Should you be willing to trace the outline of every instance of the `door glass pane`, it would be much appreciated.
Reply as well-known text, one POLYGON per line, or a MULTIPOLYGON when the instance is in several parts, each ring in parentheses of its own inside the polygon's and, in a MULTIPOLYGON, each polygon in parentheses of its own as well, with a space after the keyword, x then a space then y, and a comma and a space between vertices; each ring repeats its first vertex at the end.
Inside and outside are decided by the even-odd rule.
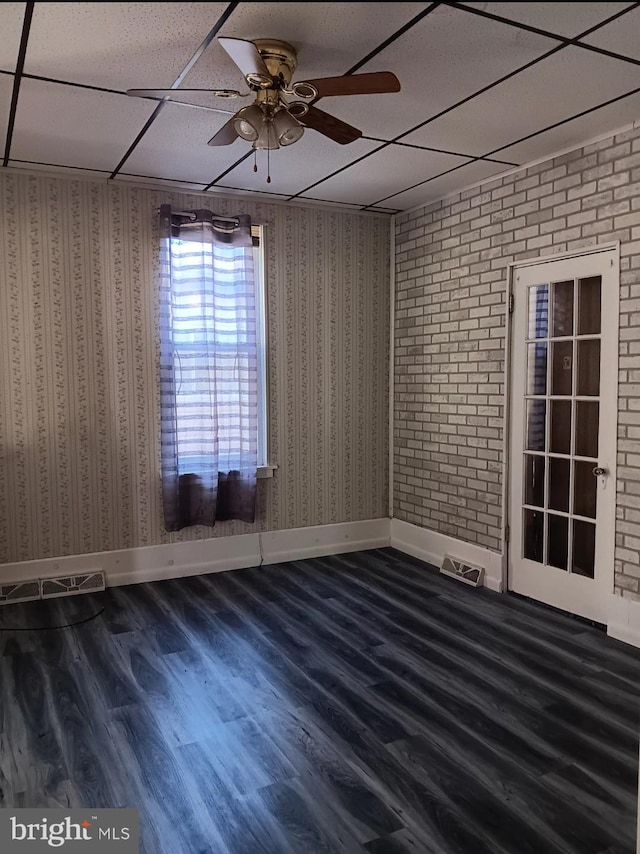
POLYGON ((541 511, 524 510, 524 558, 541 563, 543 562, 543 542, 544 534, 543 529, 544 515, 541 511))
POLYGON ((600 339, 591 339, 578 341, 578 368, 577 395, 596 396, 599 394, 600 376, 600 339))
POLYGON ((588 276, 529 286, 527 293, 526 340, 520 345, 526 347, 525 406, 525 445, 523 457, 523 520, 522 547, 524 559, 593 578, 594 572, 598 481, 591 473, 598 460, 598 453, 601 340, 602 276, 588 276))
POLYGON ((551 395, 571 395, 572 391, 572 383, 573 341, 564 341, 551 343, 552 353, 551 395))
POLYGON ((544 484, 545 460, 543 456, 525 455, 525 504, 535 506, 544 507, 544 484))
POLYGON ((527 395, 544 395, 546 391, 547 359, 547 343, 538 343, 528 345, 527 395))
POLYGON ((595 524, 590 523, 578 520, 573 520, 573 549, 572 572, 592 578, 594 577, 595 548, 595 524))
POLYGON ((599 403, 596 401, 577 401, 576 406, 576 416, 575 455, 596 458, 598 454, 599 412, 599 403))
POLYGON ((547 514, 548 534, 547 542, 548 558, 547 563, 554 567, 565 570, 567 569, 568 549, 568 530, 569 518, 547 514))
POLYGON ((544 338, 547 337, 548 325, 548 284, 529 287, 528 339, 544 338))
POLYGON ((527 400, 527 407, 526 437, 525 446, 526 450, 545 451, 546 415, 546 400, 527 400))
POLYGON ((570 460, 550 457, 549 460, 549 498, 548 505, 550 509, 556 510, 569 513, 570 460))
POLYGON ((571 401, 565 401, 553 400, 551 403, 551 424, 550 451, 553 453, 570 454, 571 432, 571 401))
POLYGON ((598 334, 601 330, 601 276, 596 276, 579 280, 578 303, 578 334, 598 334))
POLYGON ((597 478, 593 476, 592 471, 594 465, 592 462, 574 461, 574 501, 573 512, 575 515, 595 518, 596 514, 596 506, 597 478))
POLYGON ((569 336, 573 334, 573 281, 556 282, 552 286, 552 337, 569 336))

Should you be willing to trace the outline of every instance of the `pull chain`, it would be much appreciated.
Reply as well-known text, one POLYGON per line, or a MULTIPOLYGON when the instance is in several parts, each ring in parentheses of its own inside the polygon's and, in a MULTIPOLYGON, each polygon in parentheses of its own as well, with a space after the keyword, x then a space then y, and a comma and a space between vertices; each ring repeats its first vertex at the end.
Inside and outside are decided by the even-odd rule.
POLYGON ((258 170, 257 165, 257 152, 255 148, 254 151, 254 159, 253 172, 256 173, 257 173, 258 170))
POLYGON ((267 131, 268 142, 267 153, 267 183, 271 183, 270 168, 270 139, 269 139, 271 132, 271 123, 269 123, 267 131))

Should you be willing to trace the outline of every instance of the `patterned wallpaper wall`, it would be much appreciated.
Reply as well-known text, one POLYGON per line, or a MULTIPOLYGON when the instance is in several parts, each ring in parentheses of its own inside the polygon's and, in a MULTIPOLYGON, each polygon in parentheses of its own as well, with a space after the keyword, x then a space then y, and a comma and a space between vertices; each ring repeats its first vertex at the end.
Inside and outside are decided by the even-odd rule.
POLYGON ((238 198, 224 198, 4 171, 0 188, 0 563, 157 544, 181 540, 383 517, 387 515, 388 322, 389 224, 386 219, 354 212, 261 203, 238 198), (259 521, 254 525, 233 522, 168 534, 163 529, 160 497, 156 312, 157 241, 155 211, 163 201, 181 208, 209 207, 222 214, 249 213, 255 222, 266 225, 270 375, 270 460, 279 467, 273 479, 259 481, 259 521))

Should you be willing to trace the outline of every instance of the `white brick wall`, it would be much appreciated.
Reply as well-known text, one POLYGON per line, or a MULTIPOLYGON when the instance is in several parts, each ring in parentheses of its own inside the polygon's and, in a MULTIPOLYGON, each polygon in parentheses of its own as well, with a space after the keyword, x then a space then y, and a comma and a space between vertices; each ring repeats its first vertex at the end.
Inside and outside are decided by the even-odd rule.
POLYGON ((640 127, 590 145, 396 218, 394 513, 397 518, 501 552, 505 329, 504 323, 507 263, 617 240, 621 242, 620 352, 616 555, 616 589, 622 596, 640 600, 640 127))

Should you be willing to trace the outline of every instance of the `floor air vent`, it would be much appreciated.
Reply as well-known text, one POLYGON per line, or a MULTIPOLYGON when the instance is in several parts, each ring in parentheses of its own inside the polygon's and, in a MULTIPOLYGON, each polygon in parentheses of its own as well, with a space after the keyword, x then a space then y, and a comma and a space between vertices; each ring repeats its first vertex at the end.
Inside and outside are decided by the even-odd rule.
POLYGON ((41 579, 41 598, 43 599, 103 591, 105 590, 105 580, 103 571, 96 571, 90 573, 52 578, 41 579))
POLYGON ((464 562, 446 554, 440 572, 474 587, 478 587, 483 585, 484 573, 484 569, 464 562))
POLYGON ((0 584, 0 605, 23 602, 40 599, 40 583, 38 579, 20 582, 0 584))

